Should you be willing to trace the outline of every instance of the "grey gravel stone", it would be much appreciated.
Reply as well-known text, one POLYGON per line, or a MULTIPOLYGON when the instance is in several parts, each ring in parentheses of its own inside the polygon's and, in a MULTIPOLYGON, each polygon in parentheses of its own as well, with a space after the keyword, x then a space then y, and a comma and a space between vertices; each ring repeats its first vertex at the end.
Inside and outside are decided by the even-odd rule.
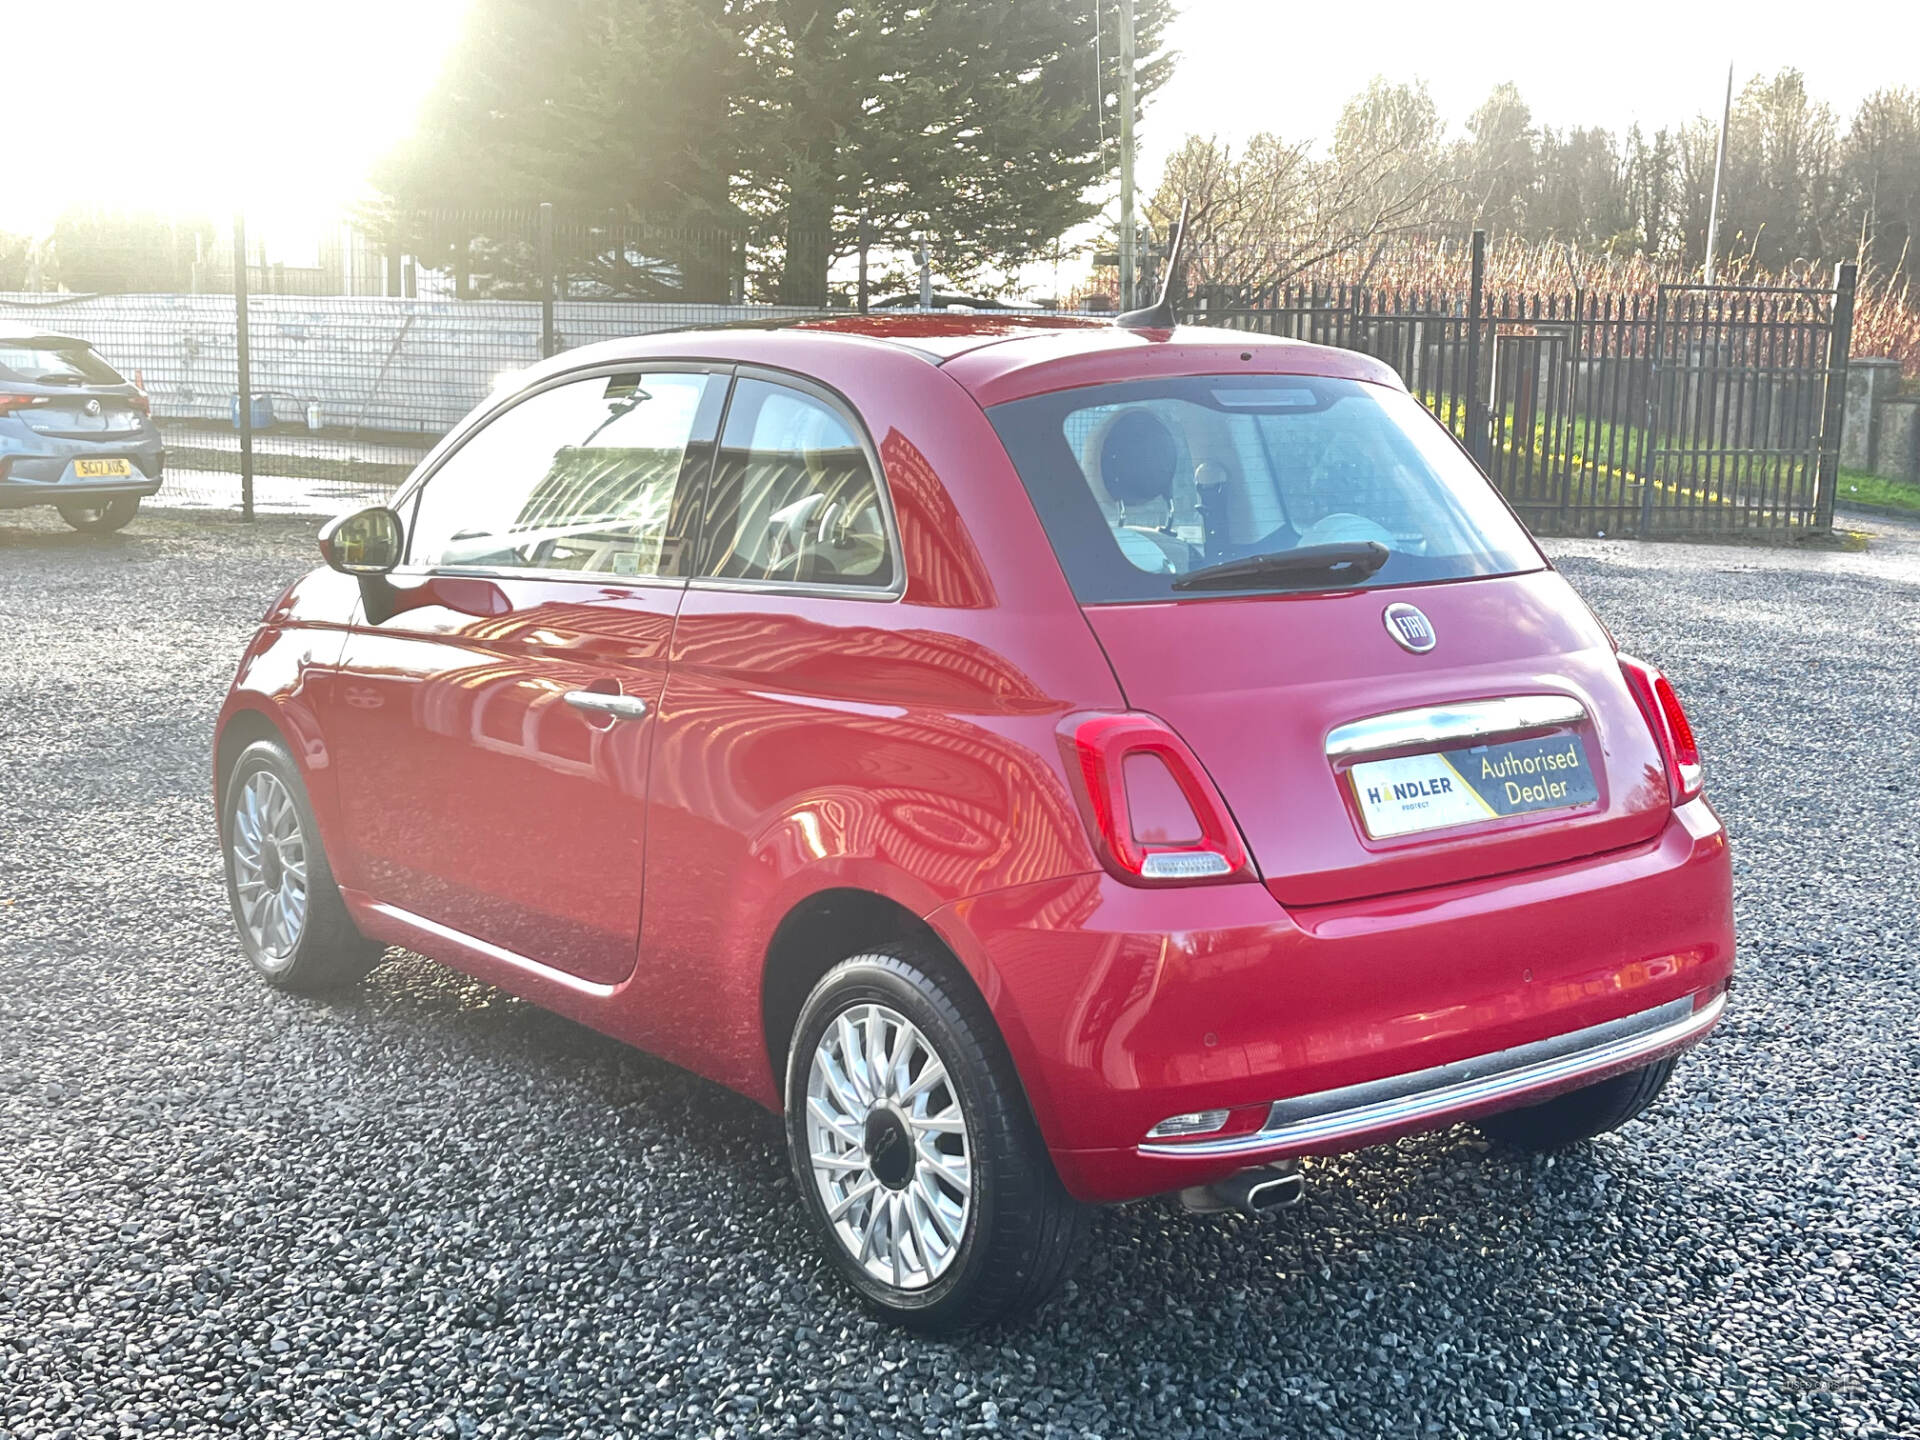
POLYGON ((319 1002, 273 994, 249 978, 229 932, 207 795, 210 723, 245 636, 280 585, 311 563, 312 523, 143 514, 121 537, 86 538, 29 511, 0 516, 0 1435, 858 1436, 1715 1435, 1920 1435, 1920 1155, 1916 1155, 1916 801, 1920 799, 1920 529, 1887 521, 1865 555, 1568 541, 1551 548, 1628 647, 1671 671, 1708 749, 1710 791, 1735 833, 1742 973, 1729 1018, 1647 1120, 1557 1161, 1520 1159, 1459 1130, 1309 1167, 1309 1202, 1270 1223, 1188 1218, 1160 1201, 1102 1213, 1064 1296, 1030 1321, 948 1343, 911 1338, 869 1321, 817 1259, 784 1168, 777 1121, 714 1087, 415 957, 394 957, 348 997, 319 1002))

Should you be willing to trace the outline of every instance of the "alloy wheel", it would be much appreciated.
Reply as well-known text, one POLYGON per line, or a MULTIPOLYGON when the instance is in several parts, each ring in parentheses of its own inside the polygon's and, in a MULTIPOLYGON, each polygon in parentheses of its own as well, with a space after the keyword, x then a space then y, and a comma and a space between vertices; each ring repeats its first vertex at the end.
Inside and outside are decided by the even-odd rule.
POLYGON ((229 845, 234 864, 234 882, 242 924, 257 951, 273 960, 288 960, 297 948, 306 923, 309 896, 306 842, 299 816, 286 785, 271 770, 260 769, 247 776, 234 807, 229 845))
POLYGON ((841 1012, 827 1027, 812 1056, 808 1078, 806 1132, 810 1167, 834 1238, 870 1277, 902 1291, 922 1290, 936 1282, 953 1264, 963 1246, 972 1210, 971 1136, 959 1096, 945 1065, 927 1037, 902 1014, 882 1004, 858 1003, 841 1012))

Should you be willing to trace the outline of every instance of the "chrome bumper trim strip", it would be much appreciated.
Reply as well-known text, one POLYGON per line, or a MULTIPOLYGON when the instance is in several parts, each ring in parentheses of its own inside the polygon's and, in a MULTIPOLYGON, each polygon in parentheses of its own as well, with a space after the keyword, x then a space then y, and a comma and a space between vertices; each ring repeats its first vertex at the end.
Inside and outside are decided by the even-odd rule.
POLYGON ((1410 746, 1462 743, 1529 730, 1576 724, 1587 719, 1584 704, 1570 696, 1545 694, 1499 698, 1390 712, 1342 725, 1330 732, 1324 746, 1329 759, 1340 759, 1410 746))
POLYGON ((1489 1054, 1405 1074, 1276 1101, 1261 1131, 1214 1141, 1140 1144, 1138 1154, 1163 1157, 1221 1158, 1315 1143, 1402 1125, 1616 1066, 1696 1041, 1719 1020, 1727 1000, 1724 991, 1696 1011, 1692 995, 1617 1020, 1489 1054))

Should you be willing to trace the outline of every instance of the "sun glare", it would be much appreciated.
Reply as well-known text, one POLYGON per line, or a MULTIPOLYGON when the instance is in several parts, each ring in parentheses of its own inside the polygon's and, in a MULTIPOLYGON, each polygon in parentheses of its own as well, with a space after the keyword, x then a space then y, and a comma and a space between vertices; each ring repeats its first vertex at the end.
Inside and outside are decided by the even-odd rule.
POLYGON ((335 0, 323 8, 277 0, 100 0, 87 6, 24 0, 10 9, 0 46, 7 83, 0 109, 73 160, 71 164, 15 166, 0 194, 0 230, 43 232, 70 206, 224 216, 238 206, 277 230, 324 225, 362 192, 369 167, 413 126, 470 0, 335 0))

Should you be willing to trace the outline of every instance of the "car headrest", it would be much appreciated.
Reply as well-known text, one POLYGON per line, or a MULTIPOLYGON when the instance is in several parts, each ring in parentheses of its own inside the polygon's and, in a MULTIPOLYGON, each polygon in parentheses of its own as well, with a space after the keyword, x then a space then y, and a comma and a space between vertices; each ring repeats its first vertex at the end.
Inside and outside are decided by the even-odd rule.
POLYGON ((1107 429, 1101 443, 1099 462, 1102 485, 1113 499, 1123 505, 1139 504, 1154 499, 1170 499, 1178 457, 1177 443, 1167 425, 1148 411, 1135 409, 1124 412, 1107 429))

